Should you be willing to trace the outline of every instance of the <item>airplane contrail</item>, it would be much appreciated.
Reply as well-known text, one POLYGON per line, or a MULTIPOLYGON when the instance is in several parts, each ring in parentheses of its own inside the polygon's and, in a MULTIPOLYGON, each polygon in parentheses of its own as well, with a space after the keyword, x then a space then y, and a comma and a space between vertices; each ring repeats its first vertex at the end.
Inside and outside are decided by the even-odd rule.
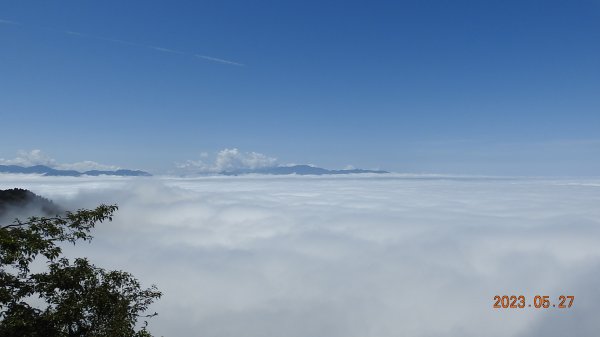
MULTIPOLYGON (((212 62, 229 65, 240 66, 245 66, 244 64, 226 59, 209 56, 201 54, 190 53, 163 47, 150 45, 134 42, 111 38, 90 35, 79 32, 69 30, 65 31, 50 28, 40 27, 29 25, 30 26, 46 30, 49 30, 77 37, 93 39, 119 44, 149 49, 158 52, 190 56, 212 62)), ((0 24, 17 25, 23 25, 20 23, 12 20, 0 19, 0 24)))
POLYGON ((198 58, 199 58, 211 61, 216 62, 233 65, 240 66, 244 66, 244 64, 239 63, 218 58, 208 56, 204 55, 196 54, 194 56, 198 58))

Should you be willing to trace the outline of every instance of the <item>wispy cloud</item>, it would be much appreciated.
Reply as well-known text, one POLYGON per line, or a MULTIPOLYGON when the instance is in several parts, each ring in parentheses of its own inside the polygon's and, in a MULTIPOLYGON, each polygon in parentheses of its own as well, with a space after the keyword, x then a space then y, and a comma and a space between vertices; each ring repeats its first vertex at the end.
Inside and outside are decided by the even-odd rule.
POLYGON ((65 31, 65 33, 69 35, 72 35, 84 37, 87 35, 78 32, 70 31, 65 31))
POLYGON ((14 21, 2 19, 0 19, 0 24, 18 25, 19 25, 19 23, 14 21))

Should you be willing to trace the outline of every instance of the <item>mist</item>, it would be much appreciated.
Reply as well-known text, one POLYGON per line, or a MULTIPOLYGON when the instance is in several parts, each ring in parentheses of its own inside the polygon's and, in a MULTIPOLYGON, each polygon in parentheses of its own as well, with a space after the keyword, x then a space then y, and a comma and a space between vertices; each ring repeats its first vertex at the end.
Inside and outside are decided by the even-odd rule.
POLYGON ((146 287, 154 283, 165 295, 150 308, 160 315, 150 320, 150 331, 161 336, 326 336, 333 337, 442 336, 591 336, 600 330, 595 307, 600 295, 596 282, 600 276, 600 180, 418 176, 269 177, 265 176, 184 178, 56 177, 0 175, 0 188, 25 187, 67 209, 92 208, 103 202, 120 205, 113 222, 98 225, 93 242, 64 247, 68 256, 85 256, 102 268, 127 270, 135 275, 146 287), (495 295, 525 295, 530 302, 535 295, 548 295, 555 302, 559 295, 575 295, 574 307, 567 309, 492 309, 495 295))

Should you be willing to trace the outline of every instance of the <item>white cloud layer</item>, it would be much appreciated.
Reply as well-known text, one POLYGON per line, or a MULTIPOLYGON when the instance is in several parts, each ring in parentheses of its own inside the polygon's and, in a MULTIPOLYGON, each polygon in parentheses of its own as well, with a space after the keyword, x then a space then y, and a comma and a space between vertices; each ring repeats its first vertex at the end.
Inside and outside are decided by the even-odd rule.
POLYGON ((19 150, 16 158, 10 159, 6 159, 0 158, 0 165, 15 165, 27 167, 37 165, 44 165, 52 168, 66 170, 75 170, 81 172, 91 170, 116 170, 120 168, 118 166, 101 164, 93 161, 84 161, 72 163, 59 163, 54 159, 48 156, 38 149, 36 149, 29 151, 19 150))
MULTIPOLYGON (((214 173, 244 169, 253 169, 267 167, 271 167, 277 165, 277 159, 257 152, 242 152, 235 148, 230 149, 224 149, 218 152, 213 163, 208 163, 201 159, 196 161, 191 160, 175 165, 179 168, 190 173, 214 173)), ((203 158, 207 158, 208 154, 202 152, 201 157, 203 158)))
POLYGON ((440 177, 405 177, 397 175, 364 177, 208 177, 189 179, 103 177, 99 178, 60 178, 0 175, 0 188, 25 187, 71 208, 92 207, 103 201, 121 205, 114 222, 98 226, 95 241, 68 249, 70 254, 87 256, 100 266, 131 271, 147 285, 155 282, 165 294, 152 308, 160 313, 149 325, 155 335, 225 337, 252 336, 326 336, 330 337, 447 336, 473 337, 488 336, 595 336, 600 329, 598 314, 600 259, 600 181, 565 180, 455 179, 440 177), (577 296, 572 309, 492 309, 494 295, 527 295, 549 295, 554 301, 560 294, 577 296))

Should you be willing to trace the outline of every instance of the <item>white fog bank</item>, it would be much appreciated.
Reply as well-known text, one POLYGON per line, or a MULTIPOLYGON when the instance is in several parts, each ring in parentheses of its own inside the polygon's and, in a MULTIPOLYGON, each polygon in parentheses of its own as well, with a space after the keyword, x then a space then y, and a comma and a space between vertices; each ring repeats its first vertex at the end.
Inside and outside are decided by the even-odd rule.
POLYGON ((481 336, 596 336, 600 328, 600 286, 600 180, 567 180, 376 176, 317 177, 256 177, 144 178, 95 177, 77 178, 0 175, 0 189, 24 187, 69 209, 94 207, 100 203, 117 203, 120 208, 113 222, 97 226, 93 243, 67 249, 70 255, 88 256, 97 266, 130 271, 146 285, 156 284, 165 295, 151 308, 160 315, 150 320, 150 330, 157 336, 251 337, 258 336, 312 337, 481 336), (537 295, 549 295, 555 302, 559 295, 575 295, 574 307, 567 309, 492 309, 494 295, 526 295, 530 301, 537 295))

